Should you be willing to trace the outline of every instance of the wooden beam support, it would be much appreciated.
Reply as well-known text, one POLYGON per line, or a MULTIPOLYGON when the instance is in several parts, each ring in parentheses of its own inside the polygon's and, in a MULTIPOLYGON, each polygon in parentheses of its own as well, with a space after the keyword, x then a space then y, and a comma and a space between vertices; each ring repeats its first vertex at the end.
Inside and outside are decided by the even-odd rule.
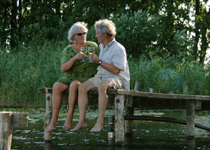
MULTIPOLYGON (((128 103, 132 103, 128 106, 126 102, 126 111, 125 115, 129 116, 133 116, 134 114, 134 107, 132 101, 133 101, 133 97, 131 96, 127 96, 128 102, 128 103)), ((125 136, 127 136, 128 137, 133 135, 132 129, 133 127, 133 120, 125 120, 125 136)))
POLYGON ((193 140, 194 138, 195 122, 195 101, 186 101, 186 115, 187 127, 186 125, 187 130, 186 137, 187 135, 187 140, 193 140))
POLYGON ((28 113, 10 112, 0 112, 0 150, 9 150, 11 149, 12 139, 12 130, 13 126, 18 127, 27 127, 28 125, 28 113))
POLYGON ((124 141, 124 106, 125 96, 123 95, 116 95, 115 98, 114 102, 115 104, 115 140, 116 144, 120 144, 121 145, 124 141))
POLYGON ((9 150, 11 149, 12 139, 12 112, 0 112, 0 149, 3 150, 9 150))
POLYGON ((52 94, 50 93, 46 93, 46 111, 45 116, 44 131, 44 139, 45 143, 50 143, 52 140, 52 131, 49 132, 47 131, 50 125, 52 116, 52 94))
MULTIPOLYGON (((133 97, 129 95, 127 96, 126 97, 126 111, 125 115, 129 116, 133 116, 134 114, 134 110, 133 97)), ((132 128, 133 130, 133 120, 125 120, 125 136, 126 136, 128 137, 133 135, 132 128)), ((135 91, 139 91, 140 89, 141 82, 140 81, 136 81, 135 83, 135 87, 134 89, 135 91)))

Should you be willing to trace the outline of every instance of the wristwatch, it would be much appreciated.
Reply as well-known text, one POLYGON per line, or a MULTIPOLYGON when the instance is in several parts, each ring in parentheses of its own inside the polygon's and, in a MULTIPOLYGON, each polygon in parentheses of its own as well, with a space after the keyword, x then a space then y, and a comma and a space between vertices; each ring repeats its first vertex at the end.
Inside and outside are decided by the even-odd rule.
POLYGON ((98 65, 98 66, 101 65, 102 61, 103 60, 99 60, 98 65))

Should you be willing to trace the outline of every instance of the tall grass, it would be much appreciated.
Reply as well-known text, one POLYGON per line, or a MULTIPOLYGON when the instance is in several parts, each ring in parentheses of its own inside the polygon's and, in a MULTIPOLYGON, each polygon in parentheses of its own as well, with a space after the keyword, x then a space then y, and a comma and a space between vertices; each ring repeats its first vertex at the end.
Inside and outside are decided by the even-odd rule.
MULTIPOLYGON (((0 48, 0 84, 0 105, 8 105, 28 107, 31 106, 37 107, 38 106, 45 106, 45 95, 38 92, 38 89, 42 87, 52 87, 53 83, 58 79, 61 74, 60 67, 60 55, 63 49, 69 44, 68 41, 64 41, 50 42, 46 41, 42 46, 33 44, 27 46, 20 45, 16 53, 10 53, 6 52, 5 48, 0 48)), ((165 93, 173 91, 173 93, 180 94, 183 90, 183 84, 187 82, 189 94, 193 94, 196 95, 200 93, 198 86, 202 87, 202 95, 209 95, 210 91, 209 82, 209 65, 206 66, 206 70, 202 68, 204 67, 198 63, 182 62, 176 60, 172 58, 168 59, 162 59, 152 58, 148 60, 143 56, 138 59, 128 58, 131 76, 131 89, 133 89, 136 80, 141 81, 141 91, 147 91, 148 87, 154 88, 154 92, 165 93)))
MULTIPOLYGON (((25 47, 21 46, 17 49, 17 53, 10 53, 4 52, 1 56, 1 70, 0 68, 1 77, 0 82, 1 80, 0 93, 1 99, 0 104, 4 104, 16 106, 16 105, 27 106, 44 106, 44 99, 42 94, 38 93, 38 88, 43 87, 52 87, 53 83, 58 79, 61 73, 60 68, 60 55, 62 51, 67 44, 66 42, 54 42, 56 43, 45 42, 45 44, 41 46, 31 44, 30 46, 25 47)), ((3 51, 3 48, 0 49, 3 51)))
POLYGON ((209 88, 210 90, 210 86, 209 84, 210 80, 209 75, 210 68, 209 64, 206 64, 205 69, 204 68, 202 64, 194 62, 187 62, 183 60, 181 63, 177 60, 173 58, 163 59, 152 58, 151 60, 147 60, 143 55, 139 60, 134 60, 130 59, 129 62, 131 77, 131 89, 133 89, 136 80, 140 81, 141 85, 140 90, 143 91, 147 91, 148 86, 149 87, 153 88, 155 92, 160 93, 167 93, 172 92, 175 94, 182 94, 183 92, 183 85, 186 84, 188 85, 188 94, 195 95, 203 94, 204 95, 209 95, 210 93, 209 88))

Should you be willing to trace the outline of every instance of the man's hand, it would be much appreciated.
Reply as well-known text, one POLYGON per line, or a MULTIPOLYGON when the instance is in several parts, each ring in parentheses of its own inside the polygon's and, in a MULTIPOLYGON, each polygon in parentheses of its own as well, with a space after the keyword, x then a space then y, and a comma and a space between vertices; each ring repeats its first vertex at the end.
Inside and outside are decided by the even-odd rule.
POLYGON ((89 58, 89 60, 94 62, 94 63, 98 64, 99 60, 98 56, 95 54, 91 54, 89 58))
MULTIPOLYGON (((111 64, 105 63, 107 62, 102 61, 102 63, 103 64, 99 65, 108 71, 113 72, 111 73, 119 74, 120 73, 120 69, 115 66, 111 64)), ((98 56, 95 54, 91 54, 89 58, 89 60, 94 62, 94 63, 98 64, 99 60, 100 60, 98 56)))

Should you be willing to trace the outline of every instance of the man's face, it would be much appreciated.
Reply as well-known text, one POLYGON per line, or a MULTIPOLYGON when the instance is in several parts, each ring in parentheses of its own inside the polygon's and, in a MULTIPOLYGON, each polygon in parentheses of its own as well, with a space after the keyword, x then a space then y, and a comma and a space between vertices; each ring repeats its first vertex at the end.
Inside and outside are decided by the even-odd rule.
POLYGON ((105 39, 106 35, 107 34, 102 34, 99 32, 98 31, 96 28, 96 33, 95 37, 97 38, 99 43, 103 43, 105 39))

